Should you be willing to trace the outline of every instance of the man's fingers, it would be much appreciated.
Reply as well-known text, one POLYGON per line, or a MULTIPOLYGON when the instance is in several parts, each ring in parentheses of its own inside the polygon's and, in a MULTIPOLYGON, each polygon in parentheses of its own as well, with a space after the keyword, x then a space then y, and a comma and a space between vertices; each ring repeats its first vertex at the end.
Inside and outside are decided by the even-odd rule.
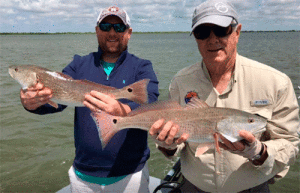
POLYGON ((245 144, 244 144, 241 142, 237 142, 233 143, 233 144, 236 149, 236 150, 241 151, 243 151, 245 148, 245 144))
POLYGON ((227 147, 227 146, 220 142, 218 142, 220 147, 226 150, 230 149, 227 147))
POLYGON ((160 132, 157 138, 159 141, 165 141, 166 138, 173 125, 173 122, 169 121, 163 126, 163 128, 160 132))
POLYGON ((243 140, 236 142, 233 143, 231 142, 221 135, 219 135, 219 136, 223 143, 219 143, 221 147, 225 149, 229 149, 233 151, 242 151, 246 148, 244 147, 248 145, 251 143, 255 142, 256 139, 255 138, 250 132, 246 131, 240 131, 239 134, 243 139, 243 140))
POLYGON ((219 135, 220 138, 225 146, 227 146, 227 148, 233 150, 234 151, 238 150, 237 149, 231 142, 221 135, 219 135))
POLYGON ((32 91, 41 90, 45 87, 44 86, 43 84, 38 82, 38 83, 33 86, 32 86, 26 89, 29 91, 32 91))
POLYGON ((185 133, 181 135, 180 138, 179 137, 176 141, 177 144, 180 144, 186 141, 187 141, 188 137, 189 139, 189 134, 185 133))
POLYGON ((113 99, 114 101, 115 99, 116 98, 112 95, 108 95, 108 94, 101 93, 97 91, 92 90, 90 93, 90 95, 94 97, 99 99, 100 100, 106 102, 104 101, 109 101, 113 99))
POLYGON ((167 138, 166 141, 165 141, 167 145, 169 145, 173 143, 174 141, 174 139, 179 130, 179 129, 178 125, 172 125, 171 129, 170 130, 168 136, 167 134, 167 138))
POLYGON ((161 120, 156 121, 152 126, 149 131, 149 133, 152 137, 153 136, 160 132, 162 125, 163 127, 164 119, 159 119, 161 120))
POLYGON ((87 101, 83 101, 84 106, 85 106, 91 110, 92 111, 100 111, 101 109, 95 106, 87 101))
POLYGON ((253 134, 247 131, 243 130, 239 132, 239 135, 243 138, 250 143, 256 142, 255 141, 256 139, 253 134))

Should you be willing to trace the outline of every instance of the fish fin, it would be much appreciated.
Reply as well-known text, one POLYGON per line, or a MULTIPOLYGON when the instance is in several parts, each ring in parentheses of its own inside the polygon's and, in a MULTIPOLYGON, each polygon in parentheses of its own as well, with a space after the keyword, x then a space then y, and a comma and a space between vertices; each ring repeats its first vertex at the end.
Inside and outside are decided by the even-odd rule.
POLYGON ((198 157, 207 151, 211 148, 212 148, 214 144, 210 142, 208 143, 203 143, 199 144, 197 148, 196 147, 195 157, 198 157))
POLYGON ((150 104, 143 104, 138 108, 130 112, 127 116, 133 116, 142 113, 150 111, 155 111, 164 110, 169 109, 167 110, 174 109, 182 109, 182 107, 177 101, 167 100, 165 101, 157 101, 150 104))
POLYGON ((219 139, 219 137, 217 133, 214 133, 213 135, 215 142, 215 147, 218 153, 221 153, 218 141, 219 139))
POLYGON ((205 103, 206 102, 196 97, 192 97, 190 101, 187 103, 186 108, 206 108, 210 107, 205 103))
POLYGON ((58 108, 58 104, 50 100, 48 103, 48 104, 57 109, 58 108))
POLYGON ((97 83, 84 79, 85 80, 73 80, 75 81, 82 84, 90 85, 96 88, 92 89, 94 90, 102 93, 104 89, 105 90, 109 90, 110 91, 118 89, 116 88, 104 85, 101 85, 97 83), (97 89, 98 88, 100 89, 97 89))
POLYGON ((113 116, 103 111, 100 111, 96 112, 92 112, 91 115, 96 124, 98 132, 102 147, 102 149, 104 149, 113 136, 119 131, 115 125, 115 122, 118 121, 119 117, 113 116))
POLYGON ((131 97, 128 99, 141 104, 149 103, 148 102, 148 94, 147 87, 150 80, 151 79, 145 79, 141 80, 125 87, 121 90, 127 90, 130 94, 131 92, 131 97))
POLYGON ((57 72, 47 71, 45 72, 55 78, 63 80, 74 80, 71 76, 64 74, 60 72, 57 72))
POLYGON ((70 76, 61 72, 55 72, 58 74, 62 77, 68 80, 75 80, 70 76))

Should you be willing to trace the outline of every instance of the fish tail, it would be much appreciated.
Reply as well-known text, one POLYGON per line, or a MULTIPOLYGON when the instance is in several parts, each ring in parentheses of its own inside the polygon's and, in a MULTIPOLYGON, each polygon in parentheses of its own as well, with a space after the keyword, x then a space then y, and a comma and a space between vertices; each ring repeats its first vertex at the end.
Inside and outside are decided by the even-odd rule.
POLYGON ((117 121, 119 118, 120 117, 113 116, 103 111, 100 111, 96 112, 92 112, 91 115, 95 122, 97 127, 100 140, 101 142, 102 148, 103 150, 111 139, 119 130, 116 126, 117 121))
POLYGON ((148 103, 148 94, 147 87, 150 80, 151 79, 144 79, 137 82, 127 86, 123 88, 129 95, 128 99, 132 101, 136 102, 140 104, 148 103))

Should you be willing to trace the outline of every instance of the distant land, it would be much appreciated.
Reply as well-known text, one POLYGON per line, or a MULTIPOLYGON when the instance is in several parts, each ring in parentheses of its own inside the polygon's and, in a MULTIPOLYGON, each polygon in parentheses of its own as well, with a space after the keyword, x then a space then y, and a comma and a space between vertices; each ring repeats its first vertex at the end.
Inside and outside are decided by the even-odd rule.
MULTIPOLYGON (((0 35, 55 35, 72 34, 95 34, 95 32, 58 32, 54 33, 44 32, 0 32, 0 35)), ((166 31, 164 32, 133 32, 133 34, 152 34, 169 33, 190 33, 190 31, 166 31)), ((265 32, 300 32, 300 30, 289 30, 285 31, 283 30, 265 31, 254 31, 248 30, 250 31, 242 31, 242 33, 265 32)))

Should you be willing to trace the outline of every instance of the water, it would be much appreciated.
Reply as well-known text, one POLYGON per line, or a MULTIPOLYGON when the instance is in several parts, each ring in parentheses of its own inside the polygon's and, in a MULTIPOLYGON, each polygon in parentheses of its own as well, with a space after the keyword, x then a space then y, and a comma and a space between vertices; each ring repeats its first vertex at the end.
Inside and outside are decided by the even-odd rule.
MULTIPOLYGON (((68 108, 61 113, 42 116, 29 113, 24 110, 20 102, 19 95, 20 86, 8 75, 8 65, 32 64, 46 67, 52 70, 59 71, 71 61, 74 54, 84 55, 97 50, 96 35, 91 35, 38 35, 0 36, 1 45, 0 60, 0 107, 1 119, 0 142, 1 148, 0 173, 1 181, 0 192, 54 192, 69 184, 67 172, 71 165, 74 157, 73 122, 73 108, 68 108)), ((133 34, 129 44, 129 51, 139 57, 151 60, 155 71, 160 81, 160 100, 166 100, 169 82, 176 72, 186 66, 202 60, 195 42, 187 33, 178 33, 176 34, 133 34)), ((263 32, 259 33, 242 33, 240 39, 238 47, 239 54, 269 65, 287 74, 292 80, 296 95, 300 96, 298 85, 300 86, 299 38, 300 32, 263 32)), ((165 176, 168 170, 172 167, 173 163, 165 158, 155 147, 154 143, 150 139, 151 156, 149 161, 150 175, 161 178, 165 176)), ((297 164, 293 165, 285 178, 271 186, 272 192, 299 192, 299 173, 300 163, 298 158, 297 164)))

